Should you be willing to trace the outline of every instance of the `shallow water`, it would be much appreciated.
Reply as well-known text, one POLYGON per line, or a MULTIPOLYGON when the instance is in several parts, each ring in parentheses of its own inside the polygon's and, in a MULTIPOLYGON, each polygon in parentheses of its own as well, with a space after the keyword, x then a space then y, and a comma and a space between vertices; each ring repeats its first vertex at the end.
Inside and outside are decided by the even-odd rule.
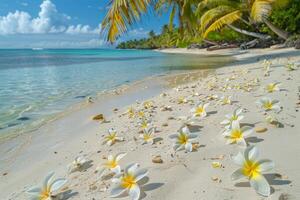
POLYGON ((151 51, 129 50, 91 49, 79 50, 81 49, 74 49, 70 50, 0 50, 0 136, 10 132, 24 132, 29 127, 33 128, 39 126, 57 114, 60 113, 73 104, 81 102, 89 96, 94 96, 98 93, 110 89, 155 75, 174 73, 184 70, 205 69, 219 67, 231 61, 231 58, 226 56, 209 56, 189 55, 167 54, 151 51))

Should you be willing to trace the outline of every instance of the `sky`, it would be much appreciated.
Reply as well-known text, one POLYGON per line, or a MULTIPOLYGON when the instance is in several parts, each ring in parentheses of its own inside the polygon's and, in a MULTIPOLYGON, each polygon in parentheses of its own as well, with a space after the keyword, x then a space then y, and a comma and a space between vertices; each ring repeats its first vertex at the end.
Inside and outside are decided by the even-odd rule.
MULTIPOLYGON (((0 13, 0 48, 4 49, 9 48, 96 48, 111 47, 100 34, 101 22, 105 15, 108 9, 108 4, 109 0, 1 0, 0 13)), ((160 32, 162 25, 168 24, 168 15, 157 16, 153 11, 151 13, 143 16, 140 22, 136 24, 124 35, 118 41, 118 42, 130 39, 146 37, 149 31, 153 29, 156 33, 160 32)))

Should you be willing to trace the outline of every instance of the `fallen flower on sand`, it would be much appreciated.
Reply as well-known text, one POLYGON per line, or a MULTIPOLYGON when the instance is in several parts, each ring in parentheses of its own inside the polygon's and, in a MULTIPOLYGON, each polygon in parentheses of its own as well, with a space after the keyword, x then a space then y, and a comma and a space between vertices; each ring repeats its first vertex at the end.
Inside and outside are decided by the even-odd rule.
POLYGON ((177 104, 184 104, 188 102, 188 100, 187 99, 183 97, 179 97, 177 102, 179 103, 177 104))
POLYGON ((195 107, 191 109, 191 111, 193 115, 193 117, 198 117, 202 118, 206 116, 207 116, 206 109, 209 105, 209 103, 201 104, 203 103, 198 103, 195 107))
POLYGON ((142 130, 147 129, 152 125, 150 120, 145 119, 147 118, 142 118, 139 122, 138 124, 142 130))
POLYGON ((114 156, 115 155, 110 155, 107 157, 107 161, 96 168, 96 172, 98 172, 100 173, 100 177, 103 176, 105 171, 109 171, 112 172, 117 175, 118 174, 121 172, 121 168, 119 164, 119 162, 125 155, 126 157, 126 153, 119 153, 114 156))
POLYGON ((173 140, 175 140, 175 145, 174 143, 173 147, 175 151, 179 151, 185 149, 187 153, 188 152, 192 152, 193 150, 193 146, 192 142, 198 137, 198 133, 190 133, 189 129, 186 127, 182 127, 178 132, 178 133, 170 135, 169 138, 173 140))
POLYGON ((279 101, 277 100, 272 100, 272 99, 268 97, 264 97, 258 101, 257 104, 266 111, 274 110, 275 112, 279 112, 281 109, 279 103, 279 101))
POLYGON ((127 192, 129 196, 130 196, 132 200, 138 200, 140 196, 140 187, 138 183, 138 181, 145 177, 148 173, 147 169, 143 169, 137 170, 138 166, 137 162, 126 167, 123 174, 118 175, 114 178, 111 180, 117 185, 111 190, 111 194, 110 196, 114 198, 119 196, 125 192, 127 192))
POLYGON ((247 146, 247 144, 244 138, 246 136, 247 136, 253 132, 253 128, 249 126, 244 126, 241 128, 240 129, 240 125, 238 121, 234 121, 232 124, 232 126, 223 133, 223 134, 227 140, 227 144, 236 144, 244 146, 247 146))
POLYGON ((28 194, 32 195, 32 199, 46 200, 50 200, 58 194, 55 195, 54 192, 58 191, 67 181, 67 180, 63 178, 58 178, 60 179, 53 180, 54 172, 52 172, 47 175, 43 183, 42 187, 34 187, 27 191, 28 194))
POLYGON ((81 169, 87 162, 87 161, 84 157, 80 156, 79 156, 75 158, 73 162, 69 165, 69 173, 72 173, 76 171, 81 169))
POLYGON ((145 109, 149 109, 153 107, 153 102, 151 101, 145 101, 143 104, 143 105, 145 109))
POLYGON ((226 126, 224 127, 227 129, 229 129, 232 124, 232 122, 236 121, 240 122, 244 117, 242 114, 242 111, 244 111, 240 108, 236 108, 232 114, 229 114, 225 115, 226 119, 221 122, 221 124, 226 126))
POLYGON ((288 63, 286 66, 286 67, 288 71, 292 71, 297 69, 297 66, 293 63, 288 63))
POLYGON ((127 110, 126 114, 127 113, 129 118, 133 118, 135 115, 135 110, 131 107, 127 110))
POLYGON ((181 126, 182 128, 186 126, 188 126, 186 127, 192 126, 196 123, 199 122, 199 119, 194 118, 196 117, 188 116, 181 116, 177 118, 181 121, 182 124, 181 126))
POLYGON ((153 135, 151 135, 155 132, 155 128, 153 127, 149 128, 147 128, 143 130, 143 134, 140 134, 140 138, 144 139, 143 140, 143 144, 148 144, 146 143, 153 144, 154 142, 153 135))
POLYGON ((230 105, 232 103, 231 98, 231 96, 223 96, 223 98, 222 96, 220 100, 222 105, 230 105))
POLYGON ((274 167, 274 163, 270 160, 265 159, 259 160, 258 159, 258 151, 257 147, 253 146, 249 146, 243 151, 245 152, 240 152, 235 156, 233 158, 234 163, 235 163, 241 167, 241 168, 235 171, 231 176, 232 180, 236 180, 245 177, 250 181, 250 185, 255 189, 258 194, 265 196, 269 196, 271 191, 270 189, 270 185, 262 174, 263 173, 272 170, 274 167))
POLYGON ((267 89, 265 90, 270 93, 281 90, 279 88, 280 83, 271 83, 267 85, 265 89, 267 89))
POLYGON ((115 130, 112 128, 108 130, 108 134, 109 135, 105 136, 105 142, 107 145, 112 146, 114 144, 116 144, 114 143, 118 141, 122 141, 125 139, 122 137, 118 137, 117 134, 116 130, 115 130))

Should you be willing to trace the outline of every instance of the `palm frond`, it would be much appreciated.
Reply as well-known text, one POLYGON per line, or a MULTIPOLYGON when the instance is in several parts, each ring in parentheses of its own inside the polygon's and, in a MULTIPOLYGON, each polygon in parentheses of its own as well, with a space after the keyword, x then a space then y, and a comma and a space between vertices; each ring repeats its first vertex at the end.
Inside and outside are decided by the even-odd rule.
POLYGON ((252 5, 250 15, 252 19, 256 22, 261 22, 267 17, 268 17, 271 12, 272 8, 272 3, 275 1, 273 0, 255 0, 252 5))
POLYGON ((236 11, 231 12, 218 19, 211 24, 206 30, 203 35, 203 39, 204 37, 205 39, 210 32, 219 30, 225 26, 225 25, 230 24, 241 18, 242 14, 240 10, 236 10, 236 11))
POLYGON ((152 0, 141 0, 137 1, 133 0, 111 0, 109 4, 110 9, 109 10, 102 22, 102 31, 100 32, 106 36, 106 40, 113 43, 117 39, 120 34, 125 33, 128 29, 130 25, 131 25, 140 19, 141 15, 146 12, 148 7, 152 0))

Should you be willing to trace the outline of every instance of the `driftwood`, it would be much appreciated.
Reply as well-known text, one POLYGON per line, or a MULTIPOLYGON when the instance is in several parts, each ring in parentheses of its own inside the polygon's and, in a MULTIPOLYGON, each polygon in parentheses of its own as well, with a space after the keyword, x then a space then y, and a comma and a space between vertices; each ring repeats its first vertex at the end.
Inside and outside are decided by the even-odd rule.
POLYGON ((238 45, 234 44, 227 44, 223 45, 220 45, 212 46, 208 48, 207 47, 207 51, 211 51, 225 49, 234 48, 238 48, 238 45))
POLYGON ((259 44, 259 40, 257 39, 255 39, 249 42, 246 42, 240 45, 240 49, 244 50, 247 49, 253 48, 259 44))

